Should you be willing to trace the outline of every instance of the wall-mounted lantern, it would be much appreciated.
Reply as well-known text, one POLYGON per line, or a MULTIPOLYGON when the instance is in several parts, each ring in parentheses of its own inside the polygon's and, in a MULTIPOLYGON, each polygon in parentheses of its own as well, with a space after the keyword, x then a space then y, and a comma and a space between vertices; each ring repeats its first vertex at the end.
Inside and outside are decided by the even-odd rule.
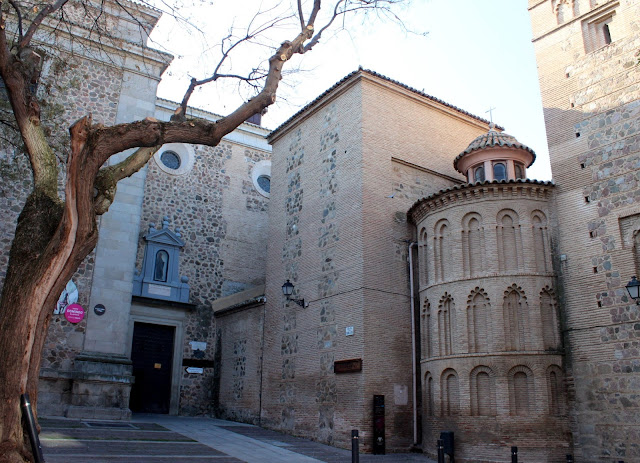
POLYGON ((640 281, 636 280, 636 276, 632 276, 632 278, 626 286, 626 288, 631 298, 635 300, 636 304, 640 305, 640 281))
POLYGON ((295 299, 291 298, 292 294, 293 294, 294 286, 290 281, 288 278, 285 283, 282 286, 282 291, 287 300, 295 303, 304 308, 306 307, 304 300, 304 298, 302 299, 295 299))

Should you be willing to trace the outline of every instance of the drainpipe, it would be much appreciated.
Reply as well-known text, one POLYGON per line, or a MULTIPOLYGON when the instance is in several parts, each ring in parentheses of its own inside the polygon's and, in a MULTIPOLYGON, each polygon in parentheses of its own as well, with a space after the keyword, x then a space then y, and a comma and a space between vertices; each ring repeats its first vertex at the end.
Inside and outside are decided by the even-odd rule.
POLYGON ((418 244, 415 242, 409 242, 408 247, 409 277, 410 277, 410 299, 411 321, 411 335, 412 347, 411 351, 412 361, 412 387, 413 393, 412 397, 413 411, 413 442, 415 447, 418 443, 417 428, 417 398, 416 375, 416 358, 415 321, 414 284, 412 248, 418 244))

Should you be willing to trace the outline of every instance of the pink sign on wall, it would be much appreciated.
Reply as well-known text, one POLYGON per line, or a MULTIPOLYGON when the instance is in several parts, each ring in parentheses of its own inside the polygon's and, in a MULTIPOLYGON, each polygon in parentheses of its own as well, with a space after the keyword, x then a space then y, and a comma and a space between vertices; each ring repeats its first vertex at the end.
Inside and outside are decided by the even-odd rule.
POLYGON ((84 310, 82 306, 78 304, 74 303, 67 306, 64 315, 67 320, 72 323, 78 323, 83 320, 84 316, 84 310))

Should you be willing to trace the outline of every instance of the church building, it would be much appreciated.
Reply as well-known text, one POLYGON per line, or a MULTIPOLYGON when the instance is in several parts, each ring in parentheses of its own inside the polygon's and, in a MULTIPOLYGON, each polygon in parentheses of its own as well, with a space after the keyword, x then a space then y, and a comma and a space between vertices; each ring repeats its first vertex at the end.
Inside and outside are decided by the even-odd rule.
MULTIPOLYGON (((640 273, 640 33, 640 4, 633 0, 529 0, 554 182, 526 178, 537 154, 497 125, 374 71, 359 68, 331 87, 273 131, 260 126, 259 117, 245 122, 214 148, 176 143, 161 147, 144 169, 119 184, 115 203, 101 219, 99 244, 78 270, 54 311, 43 356, 38 415, 128 421, 132 412, 207 415, 254 424, 346 448, 356 428, 364 452, 403 452, 418 448, 432 458, 442 431, 453 431, 456 460, 474 462, 509 462, 511 446, 517 446, 522 461, 563 462, 570 453, 576 461, 639 462, 640 308, 624 286, 640 273), (82 321, 66 318, 65 307, 75 301, 85 309, 82 321)), ((168 121, 176 103, 155 97, 157 84, 172 57, 147 47, 146 37, 132 36, 133 19, 114 6, 106 14, 114 35, 128 43, 106 60, 100 43, 71 51, 69 31, 58 30, 57 51, 73 66, 43 65, 43 79, 55 82, 64 127, 88 111, 110 124, 150 117, 168 121)), ((25 166, 0 161, 15 172, 0 187, 0 229, 10 238, 28 186, 25 166)), ((126 2, 153 29, 161 14, 153 8, 126 2)), ((216 120, 218 115, 190 107, 188 117, 216 120)), ((0 241, 0 265, 5 266, 10 241, 0 241)))

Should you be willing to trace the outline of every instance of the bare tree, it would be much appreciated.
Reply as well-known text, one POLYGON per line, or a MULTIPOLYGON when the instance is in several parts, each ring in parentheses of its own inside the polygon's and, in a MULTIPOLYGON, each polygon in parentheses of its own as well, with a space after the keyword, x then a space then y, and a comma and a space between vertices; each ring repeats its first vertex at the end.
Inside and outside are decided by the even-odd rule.
MULTIPOLYGON (((323 5, 321 0, 297 1, 291 14, 300 26, 290 39, 275 47, 262 70, 258 65, 246 76, 221 71, 228 57, 242 43, 257 40, 264 30, 277 25, 282 18, 255 24, 239 37, 229 35, 222 43, 222 58, 206 77, 193 79, 169 123, 149 118, 135 122, 109 126, 93 123, 91 113, 82 117, 69 128, 70 139, 66 155, 62 156, 43 118, 43 101, 39 101, 33 89, 40 77, 41 57, 33 42, 36 35, 47 23, 62 27, 68 22, 70 0, 58 0, 41 5, 22 0, 1 0, 2 16, 0 20, 0 73, 14 119, 0 118, 2 124, 17 131, 33 176, 33 187, 19 216, 0 303, 0 462, 33 461, 28 440, 22 429, 19 396, 27 391, 36 400, 42 348, 54 306, 61 292, 82 261, 95 247, 98 237, 97 218, 108 210, 114 199, 118 182, 141 169, 162 144, 176 142, 215 146, 228 134, 254 114, 262 112, 274 102, 285 65, 296 55, 310 51, 337 19, 349 13, 372 10, 380 11, 401 0, 337 0, 329 6, 326 22, 317 29, 316 24, 323 5), (195 88, 206 83, 229 78, 241 79, 257 88, 254 96, 217 121, 186 120, 186 107, 195 88), (133 153, 115 165, 104 167, 110 156, 134 148, 133 153), (64 173, 64 192, 59 191, 60 170, 64 173)), ((92 32, 101 33, 101 14, 93 14, 92 32)), ((142 20, 140 26, 144 36, 146 26, 142 20)), ((89 11, 90 3, 79 3, 89 11)))

